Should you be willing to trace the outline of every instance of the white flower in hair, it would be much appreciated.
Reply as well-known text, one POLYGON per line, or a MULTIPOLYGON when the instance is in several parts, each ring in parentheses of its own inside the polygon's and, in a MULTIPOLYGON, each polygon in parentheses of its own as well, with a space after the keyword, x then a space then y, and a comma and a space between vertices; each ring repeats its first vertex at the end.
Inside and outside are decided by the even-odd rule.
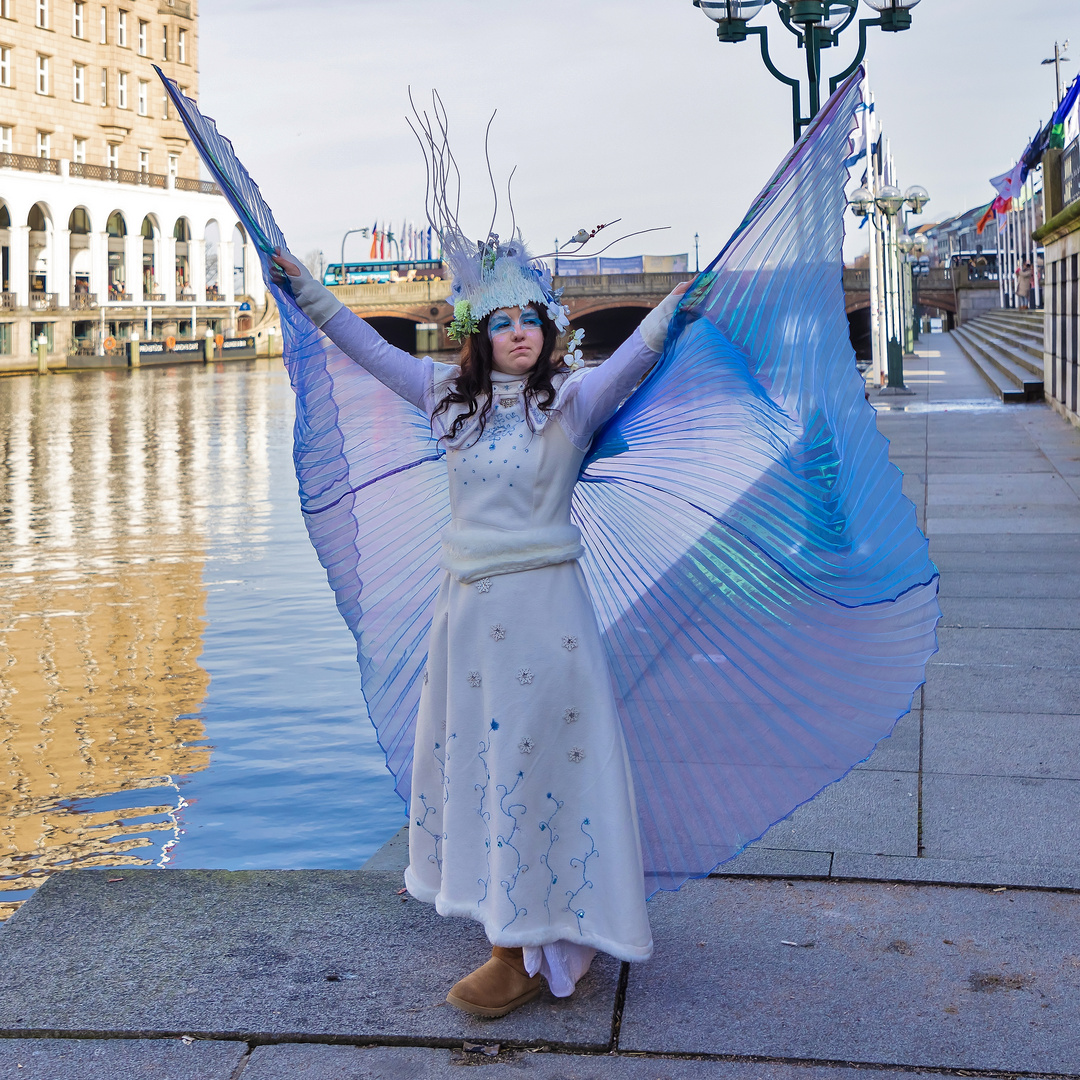
POLYGON ((563 361, 573 370, 583 366, 584 364, 582 351, 580 347, 584 337, 584 329, 578 328, 572 335, 567 344, 567 353, 563 361))

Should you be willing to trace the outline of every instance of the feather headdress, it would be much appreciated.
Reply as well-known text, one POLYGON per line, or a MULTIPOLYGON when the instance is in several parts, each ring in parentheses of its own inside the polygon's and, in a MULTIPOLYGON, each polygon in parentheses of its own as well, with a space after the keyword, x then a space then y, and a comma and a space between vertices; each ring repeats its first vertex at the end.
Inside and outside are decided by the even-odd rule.
MULTIPOLYGON (((608 225, 599 225, 590 231, 582 229, 568 242, 571 250, 537 256, 530 254, 517 227, 510 192, 513 171, 507 181, 507 197, 511 218, 511 237, 504 243, 494 230, 500 201, 487 148, 494 112, 485 131, 485 157, 495 205, 485 240, 471 241, 459 224, 460 198, 460 172, 449 145, 447 112, 437 92, 432 93, 432 115, 418 111, 410 93, 413 119, 406 118, 423 151, 427 180, 425 210, 430 225, 441 241, 443 257, 452 274, 451 294, 446 301, 454 307, 454 318, 448 330, 450 338, 460 340, 477 331, 483 317, 498 308, 542 304, 561 333, 569 327, 569 309, 560 302, 561 289, 553 291, 551 271, 542 259, 557 254, 564 259, 578 257, 583 247, 608 225)), ((571 351, 580 344, 580 330, 571 351)))

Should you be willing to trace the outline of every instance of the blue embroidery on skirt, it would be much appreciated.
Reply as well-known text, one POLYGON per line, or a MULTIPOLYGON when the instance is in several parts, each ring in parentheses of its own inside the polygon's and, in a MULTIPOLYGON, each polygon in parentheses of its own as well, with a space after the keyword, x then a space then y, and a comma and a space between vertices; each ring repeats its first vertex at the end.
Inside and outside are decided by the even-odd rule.
POLYGON ((553 820, 565 802, 555 799, 551 793, 547 793, 547 799, 555 804, 555 808, 547 819, 541 822, 539 826, 540 831, 548 833, 548 846, 546 851, 540 856, 540 860, 548 870, 550 877, 550 881, 547 888, 544 905, 550 919, 549 901, 554 885, 558 882, 558 877, 550 863, 550 857, 553 846, 560 838, 553 825, 553 820))
POLYGON ((570 859, 570 865, 580 867, 582 876, 582 884, 574 891, 567 890, 568 901, 566 909, 575 915, 578 921, 579 934, 581 931, 581 922, 585 915, 584 908, 574 906, 578 896, 585 888, 592 888, 594 883, 587 878, 587 864, 590 858, 598 854, 593 837, 587 831, 585 827, 591 824, 587 817, 581 822, 580 830, 590 842, 590 849, 582 858, 574 858, 570 859))
POLYGON ((518 917, 527 914, 527 908, 518 906, 512 894, 518 882, 519 877, 530 868, 522 862, 520 851, 512 842, 519 830, 518 813, 522 816, 527 812, 525 804, 512 803, 507 806, 506 801, 513 793, 523 778, 523 772, 519 771, 511 788, 501 784, 496 787, 502 793, 500 797, 500 811, 512 821, 512 828, 508 836, 497 835, 497 847, 509 849, 515 853, 517 864, 510 880, 503 879, 500 883, 504 889, 508 900, 514 909, 514 917, 503 926, 504 930, 515 922, 518 917))

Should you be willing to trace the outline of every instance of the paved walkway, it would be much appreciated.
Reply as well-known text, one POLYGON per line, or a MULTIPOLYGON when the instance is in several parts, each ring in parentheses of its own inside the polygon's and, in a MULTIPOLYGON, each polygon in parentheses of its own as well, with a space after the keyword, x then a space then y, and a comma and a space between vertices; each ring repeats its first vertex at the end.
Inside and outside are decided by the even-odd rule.
POLYGON ((477 1021, 442 1004, 446 988, 487 953, 476 925, 440 920, 430 909, 400 895, 401 837, 357 872, 82 871, 56 876, 0 930, 0 1075, 34 1080, 110 1080, 154 1076, 180 1080, 321 1080, 458 1077, 461 1064, 544 1080, 705 1080, 858 1080, 869 1069, 881 1080, 930 1074, 1080 1077, 1075 1019, 1080 1000, 1080 701, 1077 656, 1080 633, 1080 433, 1044 406, 997 406, 948 338, 935 336, 908 367, 912 397, 877 399, 879 416, 942 571, 942 645, 914 710, 866 764, 775 828, 721 875, 656 898, 650 908, 658 950, 650 964, 628 967, 602 957, 571 1000, 543 997, 501 1021, 477 1021))

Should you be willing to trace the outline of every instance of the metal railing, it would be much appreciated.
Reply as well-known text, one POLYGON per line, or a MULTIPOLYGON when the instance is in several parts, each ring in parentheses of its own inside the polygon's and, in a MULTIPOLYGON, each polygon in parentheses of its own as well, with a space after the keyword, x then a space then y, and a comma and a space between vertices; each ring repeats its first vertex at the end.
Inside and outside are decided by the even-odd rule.
POLYGON ((144 293, 144 299, 148 302, 164 302, 166 298, 164 292, 151 292, 149 293, 144 293))
POLYGON ((212 182, 179 177, 174 178, 174 185, 175 189, 183 191, 196 192, 204 194, 219 195, 221 194, 220 188, 212 182))
POLYGON ((668 272, 567 276, 555 275, 556 287, 563 286, 565 296, 576 295, 612 295, 632 293, 646 294, 659 293, 667 294, 679 283, 694 279, 693 271, 679 273, 668 272))
POLYGON ((39 157, 28 155, 9 153, 0 153, 0 168, 12 168, 24 171, 40 172, 59 176, 59 164, 58 160, 45 157, 39 157))
POLYGON ((108 300, 112 302, 130 302, 132 299, 132 294, 127 292, 114 292, 110 290, 108 297, 108 300))
POLYGON ((58 294, 45 292, 30 292, 29 297, 29 306, 31 310, 43 311, 46 310, 55 310, 57 306, 57 298, 58 294))
POLYGON ((93 294, 81 292, 76 292, 71 297, 69 307, 74 310, 89 310, 96 309, 98 305, 96 297, 93 294))
POLYGON ((17 301, 16 294, 13 292, 0 292, 0 310, 15 310, 17 307, 17 301))

